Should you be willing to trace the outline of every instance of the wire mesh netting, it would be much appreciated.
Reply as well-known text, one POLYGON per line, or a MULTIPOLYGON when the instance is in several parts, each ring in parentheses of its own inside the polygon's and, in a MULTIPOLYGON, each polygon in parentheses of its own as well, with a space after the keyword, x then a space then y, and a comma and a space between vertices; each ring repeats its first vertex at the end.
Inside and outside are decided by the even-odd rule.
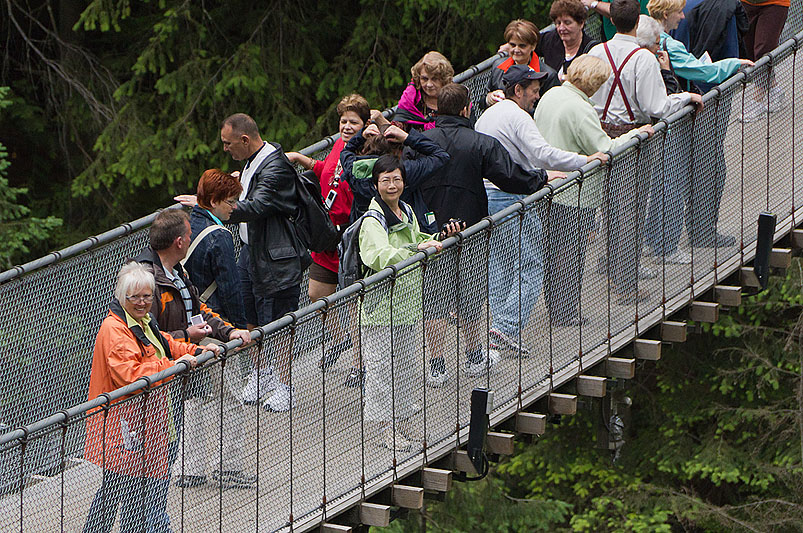
MULTIPOLYGON (((759 211, 771 210, 786 222, 795 215, 803 185, 795 180, 799 162, 793 148, 799 133, 794 97, 800 90, 794 76, 801 67, 789 45, 740 83, 728 84, 707 99, 704 111, 674 120, 653 137, 617 153, 609 165, 595 168, 549 192, 531 197, 491 196, 493 211, 514 204, 513 212, 469 231, 441 253, 419 259, 321 307, 299 311, 290 325, 272 329, 254 345, 135 393, 6 436, 0 452, 0 531, 98 531, 157 528, 281 531, 309 527, 382 488, 466 437, 471 389, 484 386, 495 390, 493 421, 528 395, 550 391, 553 376, 610 343, 617 334, 637 334, 638 321, 685 294, 720 265, 749 252, 759 211), (293 409, 270 411, 248 397, 249 387, 275 406, 284 402, 293 409), (767 112, 749 116, 754 101, 767 101, 767 112)), ((146 245, 146 228, 0 285, 2 337, 0 422, 4 433, 86 401, 95 335, 108 309, 117 270, 146 245)), ((464 79, 474 99, 483 97, 488 68, 464 79)), ((797 3, 790 14, 790 24, 801 19, 797 3)))

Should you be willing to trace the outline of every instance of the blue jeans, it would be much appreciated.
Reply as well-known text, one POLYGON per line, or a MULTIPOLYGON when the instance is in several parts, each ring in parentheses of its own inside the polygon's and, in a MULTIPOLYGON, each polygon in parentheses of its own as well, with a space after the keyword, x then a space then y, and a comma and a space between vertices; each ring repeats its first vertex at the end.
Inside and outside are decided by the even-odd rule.
POLYGON ((120 533, 171 533, 169 519, 164 511, 166 500, 166 489, 169 479, 160 479, 136 477, 105 471, 103 476, 104 482, 93 500, 84 529, 84 533, 108 533, 113 527, 118 510, 120 510, 120 533))
MULTIPOLYGON (((514 214, 514 219, 495 231, 491 239, 489 255, 489 304, 492 315, 492 327, 511 337, 518 336, 519 331, 526 322, 542 290, 544 271, 541 248, 542 228, 541 220, 535 211, 531 209, 527 212, 522 221, 521 242, 510 241, 519 237, 518 222, 514 214), (521 264, 519 265, 518 250, 519 246, 521 250, 521 264), (519 294, 519 280, 521 287, 519 294)), ((506 193, 496 189, 487 189, 489 213, 495 213, 526 196, 506 193)))
POLYGON ((685 202, 689 183, 687 170, 683 173, 667 173, 657 176, 653 179, 650 193, 650 205, 646 228, 645 243, 651 248, 653 255, 671 255, 676 251, 683 227, 685 202))

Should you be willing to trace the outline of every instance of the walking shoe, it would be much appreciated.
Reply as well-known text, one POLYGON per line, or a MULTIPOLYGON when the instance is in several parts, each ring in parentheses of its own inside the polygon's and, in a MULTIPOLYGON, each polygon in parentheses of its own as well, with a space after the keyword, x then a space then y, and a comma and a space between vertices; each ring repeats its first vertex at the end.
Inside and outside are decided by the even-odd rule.
POLYGON ((246 474, 240 470, 226 470, 222 471, 218 470, 214 470, 211 476, 213 480, 217 482, 223 488, 255 488, 257 481, 257 476, 246 474))
POLYGON ((692 239, 692 246, 697 247, 705 247, 709 248, 716 247, 731 247, 736 246, 737 242, 735 237, 717 232, 715 235, 710 235, 697 239, 692 239))
POLYGON ((613 295, 616 299, 616 303, 619 305, 631 305, 643 302, 650 298, 649 292, 645 290, 639 291, 634 291, 627 293, 613 293, 613 295))
POLYGON ((442 357, 435 357, 430 360, 430 367, 426 379, 427 386, 434 388, 438 388, 444 385, 448 380, 448 374, 445 368, 445 363, 442 357))
POLYGON ((349 374, 344 382, 344 387, 354 388, 363 387, 365 380, 365 370, 356 368, 352 368, 349 374))
POLYGON ((192 488, 200 486, 206 484, 207 480, 206 476, 186 475, 179 475, 175 482, 175 486, 183 488, 192 488))
POLYGON ((241 400, 244 405, 254 405, 258 403, 262 397, 271 392, 276 388, 278 382, 277 378, 273 375, 272 367, 268 367, 260 370, 254 369, 250 375, 248 382, 241 392, 241 400))
POLYGON ((769 112, 765 97, 760 100, 755 100, 752 98, 746 98, 744 104, 743 113, 737 116, 737 121, 747 123, 756 122, 769 112))
POLYGON ((769 90, 769 96, 768 113, 775 113, 787 107, 788 102, 785 95, 783 91, 780 87, 776 85, 769 90))
POLYGON ((501 359, 500 353, 494 349, 490 349, 486 352, 479 350, 472 353, 467 352, 467 360, 464 368, 464 372, 467 376, 474 377, 482 376, 491 371, 501 359))
POLYGON ((691 255, 678 249, 677 249, 672 253, 667 255, 659 256, 659 260, 666 264, 690 264, 692 261, 691 255))
POLYGON ((491 328, 489 331, 489 348, 496 350, 507 350, 519 353, 524 356, 529 354, 529 349, 520 345, 517 339, 506 334, 495 328, 491 328))
POLYGON ((294 390, 289 386, 279 382, 272 395, 263 403, 263 407, 268 411, 275 412, 287 412, 294 406, 294 390))
POLYGON ((638 271, 638 279, 643 280, 647 280, 654 279, 658 277, 658 273, 654 270, 640 264, 638 271))
POLYGON ((352 347, 352 342, 348 334, 344 340, 331 346, 326 350, 325 354, 318 363, 319 367, 324 371, 326 371, 336 363, 342 353, 343 352, 352 347))
POLYGON ((392 427, 387 427, 383 432, 381 445, 387 449, 392 451, 405 452, 412 449, 412 442, 405 437, 400 431, 394 431, 392 427))

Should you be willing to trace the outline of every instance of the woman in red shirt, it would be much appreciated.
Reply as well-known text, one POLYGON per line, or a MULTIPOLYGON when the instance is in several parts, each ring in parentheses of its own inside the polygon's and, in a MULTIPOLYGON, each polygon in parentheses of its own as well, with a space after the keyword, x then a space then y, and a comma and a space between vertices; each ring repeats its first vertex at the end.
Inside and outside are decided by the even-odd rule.
MULTIPOLYGON (((357 94, 352 94, 342 98, 337 107, 340 137, 335 141, 331 151, 322 162, 296 152, 290 152, 286 154, 289 160, 308 170, 312 170, 319 178, 323 199, 329 210, 329 216, 334 224, 344 229, 348 225, 353 198, 353 194, 347 182, 339 180, 343 169, 340 163, 340 152, 348 141, 366 125, 370 117, 370 106, 365 98, 357 94)), ((313 263, 309 271, 309 298, 311 302, 334 293, 337 288, 338 256, 336 251, 327 252, 312 252, 313 263)), ((334 341, 321 361, 322 368, 326 369, 332 366, 342 352, 352 346, 352 341, 348 333, 344 332, 339 318, 335 317, 328 322, 334 341)), ((347 384, 358 385, 360 378, 359 361, 355 359, 355 365, 347 384)))

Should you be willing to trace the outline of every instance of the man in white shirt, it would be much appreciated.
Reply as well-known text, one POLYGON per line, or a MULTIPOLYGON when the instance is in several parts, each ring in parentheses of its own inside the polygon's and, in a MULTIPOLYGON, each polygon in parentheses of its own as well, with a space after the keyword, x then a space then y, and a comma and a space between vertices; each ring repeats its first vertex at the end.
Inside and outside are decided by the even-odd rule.
POLYGON ((609 78, 591 98, 607 133, 613 138, 636 127, 651 123, 653 118, 662 119, 680 110, 689 103, 701 104, 701 95, 686 92, 667 96, 658 61, 652 52, 639 46, 636 35, 640 11, 638 0, 615 0, 610 4, 611 18, 618 31, 613 38, 591 49, 588 54, 600 58, 610 64, 613 72, 609 78), (613 126, 617 128, 614 132, 608 131, 613 126))
MULTIPOLYGON (((609 78, 591 98, 606 133, 613 139, 635 128, 652 123, 654 119, 663 119, 680 110, 689 103, 702 104, 700 95, 689 93, 667 95, 657 59, 652 52, 639 46, 636 35, 641 7, 637 0, 613 0, 610 4, 610 18, 617 30, 613 38, 591 49, 589 55, 600 58, 610 64, 613 72, 609 78)), ((634 175, 627 175, 615 166, 609 177, 607 210, 607 255, 601 266, 608 277, 617 304, 626 305, 645 301, 650 296, 647 291, 638 289, 638 279, 656 277, 657 273, 648 269, 639 269, 644 213, 648 199, 652 165, 651 161, 640 161, 634 175)))
MULTIPOLYGON (((494 233, 489 256, 489 303, 492 315, 492 325, 490 331, 491 348, 519 350, 520 327, 526 323, 541 291, 543 279, 543 264, 540 240, 542 233, 541 219, 532 208, 523 216, 520 241, 521 261, 519 265, 518 254, 504 254, 510 240, 519 241, 517 222, 507 222, 494 233)), ((552 147, 543 139, 532 117, 534 106, 539 97, 540 82, 547 74, 530 70, 526 65, 512 65, 504 76, 505 98, 487 110, 476 123, 475 130, 496 138, 506 149, 514 161, 526 170, 544 169, 564 171, 576 170, 594 159, 608 159, 603 154, 581 155, 552 147)), ((496 213, 526 196, 506 193, 486 180, 489 213, 496 213)))

